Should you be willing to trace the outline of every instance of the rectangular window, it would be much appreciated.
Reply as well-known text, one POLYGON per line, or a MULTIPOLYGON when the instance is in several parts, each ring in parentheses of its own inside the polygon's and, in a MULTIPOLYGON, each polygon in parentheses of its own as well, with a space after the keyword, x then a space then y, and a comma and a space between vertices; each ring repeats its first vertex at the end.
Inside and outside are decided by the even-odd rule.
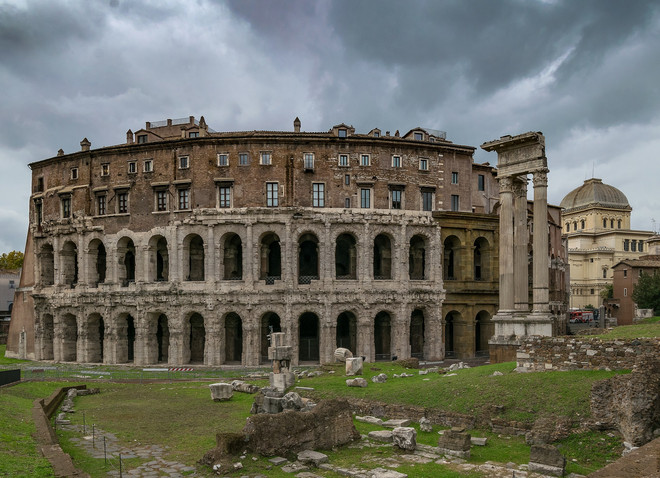
POLYGON ((460 205, 459 200, 459 196, 457 195, 451 195, 451 211, 459 211, 460 205))
POLYGON ((590 294, 593 295, 594 295, 595 291, 596 290, 592 288, 591 290, 590 288, 590 294))
POLYGON ((70 179, 73 180, 77 180, 78 178, 78 168, 71 168, 70 173, 70 179))
POLYGON ((227 153, 218 153, 217 158, 217 162, 218 166, 229 166, 229 162, 228 155, 227 153))
POLYGON ((35 204, 36 222, 37 226, 41 226, 43 218, 43 207, 41 199, 34 202, 36 203, 35 204))
POLYGON ((182 156, 180 157, 179 158, 179 169, 188 169, 189 167, 189 157, 187 156, 182 156))
POLYGON ((277 207, 279 203, 278 198, 278 183, 274 182, 267 182, 266 185, 267 207, 277 207))
POLYGON ((61 200, 62 213, 62 217, 66 219, 71 217, 71 198, 72 197, 68 196, 67 197, 63 197, 61 200))
POLYGON ((219 186, 219 208, 231 208, 231 186, 227 185, 222 185, 224 186, 219 186))
POLYGON ((249 163, 249 157, 248 153, 239 153, 239 165, 242 166, 247 166, 249 163))
POLYGON ((346 154, 340 154, 339 157, 339 166, 349 166, 349 156, 346 154))
POLYGON ((432 211, 433 209, 433 192, 431 191, 422 191, 422 210, 425 211, 432 211))
POLYGON ((629 251, 629 245, 630 241, 627 239, 625 239, 624 242, 624 251, 629 251))
POLYGON ((128 192, 121 192, 117 194, 118 213, 120 214, 124 214, 128 213, 128 192))
POLYGON ((147 173, 153 171, 153 161, 151 160, 145 160, 143 166, 143 171, 147 173))
POLYGON ((345 198, 345 208, 350 208, 351 206, 351 201, 350 197, 346 197, 348 198, 345 198))
POLYGON ((627 297, 627 288, 624 288, 624 297, 627 297))
POLYGON ((37 177, 37 192, 43 192, 44 190, 44 179, 43 177, 39 177, 38 179, 37 177))
POLYGON ((261 164, 264 165, 270 165, 272 164, 272 160, 271 153, 269 152, 262 152, 261 154, 260 152, 261 164))
POLYGON ((313 207, 325 207, 325 187, 324 183, 313 183, 313 207))
POLYGON ((160 212, 165 211, 167 211, 168 207, 167 206, 167 190, 157 190, 156 193, 156 210, 160 212))
POLYGON ((136 173, 137 171, 137 162, 133 161, 129 161, 131 162, 128 162, 128 173, 131 174, 136 173))
POLYGON ((417 132, 415 132, 414 135, 414 139, 418 141, 422 141, 423 139, 423 133, 417 132))
POLYGON ((640 240, 638 243, 638 252, 643 252, 643 242, 640 240))
POLYGON ((368 154, 362 154, 360 158, 360 165, 363 166, 370 166, 370 155, 368 154))
POLYGON ((101 164, 101 176, 108 176, 109 174, 109 163, 105 163, 101 164))
POLYGON ((452 175, 451 184, 458 184, 459 173, 457 172, 452 172, 452 175))
POLYGON ((391 209, 401 209, 402 207, 402 190, 398 189, 394 189, 390 191, 391 195, 391 209))
POLYGON ((105 215, 106 213, 106 194, 97 196, 97 215, 105 215))
POLYGON ((426 171, 428 170, 428 159, 424 158, 420 158, 419 163, 419 170, 426 171))
POLYGON ((314 154, 312 153, 304 153, 304 169, 309 170, 313 170, 314 168, 314 154))
POLYGON ((637 248, 637 242, 636 240, 632 240, 631 243, 631 250, 632 252, 636 252, 637 248))
POLYGON ((362 189, 361 190, 361 208, 370 208, 371 206, 371 189, 368 189, 364 188, 362 189))
POLYGON ((603 273, 602 274, 603 278, 607 278, 607 270, 605 269, 603 269, 603 273))
POLYGON ((186 210, 190 209, 190 189, 185 188, 183 189, 178 189, 178 210, 186 210))
POLYGON ((338 132, 338 137, 342 138, 346 138, 347 136, 347 130, 345 129, 339 129, 338 132))
POLYGON ((627 270, 624 269, 623 272, 623 276, 624 278, 627 277, 627 270))
POLYGON ((147 135, 139 135, 138 134, 137 139, 138 144, 142 144, 147 143, 147 135))
POLYGON ((478 174, 478 191, 485 191, 485 176, 480 174, 479 176, 478 174))
POLYGON ((189 132, 189 138, 198 138, 199 136, 199 132, 189 132))
POLYGON ((400 168, 401 166, 401 157, 397 155, 393 155, 392 158, 392 167, 396 168, 400 168))

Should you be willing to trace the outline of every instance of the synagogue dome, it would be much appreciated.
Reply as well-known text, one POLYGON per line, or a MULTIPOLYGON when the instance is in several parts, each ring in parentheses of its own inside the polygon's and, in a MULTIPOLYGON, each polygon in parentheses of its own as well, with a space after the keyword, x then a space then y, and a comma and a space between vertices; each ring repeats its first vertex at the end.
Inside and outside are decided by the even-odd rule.
POLYGON ((581 209, 588 207, 602 207, 631 210, 631 207, 624 193, 618 189, 610 185, 603 183, 601 179, 595 178, 584 180, 584 184, 568 193, 562 200, 560 205, 562 209, 568 210, 581 209))

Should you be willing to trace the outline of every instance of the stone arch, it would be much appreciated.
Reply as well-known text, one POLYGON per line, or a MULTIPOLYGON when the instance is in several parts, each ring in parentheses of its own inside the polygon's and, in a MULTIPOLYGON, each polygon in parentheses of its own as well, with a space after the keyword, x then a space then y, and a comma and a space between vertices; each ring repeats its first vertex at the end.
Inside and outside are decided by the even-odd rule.
POLYGON ((273 232, 267 232, 262 238, 260 242, 260 279, 265 280, 267 284, 273 284, 275 280, 281 280, 282 273, 281 264, 282 259, 281 255, 281 246, 279 236, 273 232))
POLYGON ((268 338, 271 332, 271 326, 272 328, 272 332, 281 332, 282 329, 280 316, 274 312, 268 312, 263 314, 260 321, 260 361, 263 363, 268 361, 268 348, 270 343, 268 338))
POLYGON ((169 251, 167 239, 161 235, 154 235, 149 240, 148 246, 149 254, 149 262, 148 281, 169 281, 169 251))
POLYGON ((309 312, 305 312, 300 316, 298 321, 299 341, 299 362, 318 362, 320 357, 319 353, 320 335, 320 322, 319 318, 316 314, 309 312))
POLYGON ((443 280, 455 280, 459 279, 460 261, 460 253, 461 243, 459 237, 452 235, 446 238, 443 244, 444 245, 443 264, 443 280))
POLYGON ((392 319, 389 313, 385 311, 381 311, 375 316, 374 323, 374 342, 375 360, 378 361, 391 360, 392 354, 392 335, 391 331, 392 325, 392 319))
POLYGON ((357 260, 358 256, 357 251, 357 242, 355 236, 349 233, 342 233, 337 238, 335 244, 335 273, 336 279, 351 280, 357 279, 357 271, 358 267, 357 260))
POLYGON ((243 260, 242 241, 239 235, 235 233, 231 233, 224 236, 223 247, 223 280, 241 280, 243 275, 243 260))
POLYGON ((301 235, 298 241, 298 284, 309 284, 313 280, 319 280, 319 241, 316 235, 308 232, 301 235))
POLYGON ((488 240, 484 237, 479 237, 474 241, 473 258, 473 274, 474 280, 480 281, 482 280, 490 280, 490 268, 491 248, 488 240))
POLYGON ((105 324, 103 318, 99 313, 92 313, 87 318, 85 322, 86 341, 84 354, 86 355, 84 361, 92 363, 104 363, 104 352, 105 324))
POLYGON ((156 360, 159 363, 169 363, 170 331, 170 324, 167 315, 160 313, 156 320, 156 345, 157 349, 156 360))
POLYGON ((116 363, 129 363, 134 362, 136 334, 135 320, 131 314, 127 313, 121 313, 115 321, 116 353, 116 363))
POLYGON ((421 280, 428 279, 427 258, 428 242, 424 236, 417 234, 412 236, 409 242, 409 276, 410 280, 421 280))
POLYGON ((183 245, 183 260, 185 274, 184 275, 186 281, 205 281, 205 255, 204 242, 201 236, 192 232, 184 238, 183 245))
POLYGON ((78 281, 78 249, 75 243, 70 240, 66 240, 64 243, 60 253, 60 263, 62 278, 62 283, 67 286, 74 288, 78 281))
POLYGON ((41 355, 40 360, 54 360, 54 319, 52 314, 44 314, 41 318, 41 348, 40 353, 41 355))
POLYGON ((236 312, 231 312, 225 316, 225 327, 224 331, 225 343, 225 363, 242 363, 243 345, 243 330, 241 317, 236 312))
POLYGON ((357 354, 357 317, 351 311, 344 311, 338 315, 336 326, 336 348, 342 347, 348 349, 355 355, 357 354))
POLYGON ((411 315, 410 322, 410 332, 409 336, 411 357, 417 358, 421 360, 424 359, 425 337, 425 321, 424 312, 420 309, 414 309, 411 315))
POLYGON ((493 333, 493 325, 491 321, 492 315, 483 309, 475 316, 475 342, 474 340, 475 347, 474 354, 477 356, 488 355, 489 346, 488 342, 493 333))
POLYGON ((185 332, 184 336, 187 348, 188 363, 204 363, 206 334, 204 320, 200 313, 191 313, 186 322, 185 332))
POLYGON ((454 310, 447 313, 445 317, 444 332, 445 356, 447 358, 451 358, 456 356, 456 324, 461 321, 461 314, 454 310))
POLYGON ((89 272, 88 283, 90 286, 95 287, 106 281, 107 263, 107 255, 105 246, 101 240, 97 238, 90 241, 87 254, 88 260, 88 268, 89 272))
POLYGON ((54 285, 54 250, 52 245, 48 243, 42 245, 38 256, 40 269, 40 284, 44 286, 54 285))
POLYGON ((130 237, 124 236, 117 243, 118 273, 118 281, 121 286, 127 287, 129 283, 135 282, 136 260, 136 249, 133 241, 130 237))
POLYGON ((392 240, 387 234, 381 233, 375 237, 373 245, 373 274, 374 280, 392 280, 392 254, 393 256, 392 240))
POLYGON ((68 312, 61 317, 61 360, 67 362, 77 362, 77 352, 78 332, 76 316, 68 312))

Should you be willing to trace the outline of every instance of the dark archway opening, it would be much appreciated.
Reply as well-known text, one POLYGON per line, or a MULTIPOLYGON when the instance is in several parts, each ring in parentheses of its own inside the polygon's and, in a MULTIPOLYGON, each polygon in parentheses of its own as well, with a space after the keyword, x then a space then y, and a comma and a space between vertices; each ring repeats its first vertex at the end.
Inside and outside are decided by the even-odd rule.
POLYGON ((225 323, 225 363, 236 362, 240 363, 242 359, 242 347, 243 339, 241 318, 235 313, 231 313, 226 316, 225 323))
POLYGON ((337 317, 336 338, 336 346, 345 348, 351 351, 355 355, 357 352, 357 320, 354 314, 347 312, 343 312, 337 317))
POLYGON ((158 318, 156 335, 158 352, 157 353, 157 361, 167 363, 169 354, 169 328, 167 316, 162 313, 158 318))
POLYGON ((314 313, 304 313, 299 320, 299 362, 319 361, 319 319, 314 313))
POLYGON ((390 315, 386 312, 380 312, 375 316, 374 327, 375 355, 375 360, 378 361, 391 360, 391 320, 390 315))
POLYGON ((190 333, 189 337, 190 349, 190 363, 204 363, 205 333, 204 319, 200 314, 194 313, 189 320, 190 333))
POLYGON ((411 315, 410 330, 410 337, 411 357, 422 359, 424 358, 424 338, 425 326, 424 315, 422 311, 416 308, 411 315))

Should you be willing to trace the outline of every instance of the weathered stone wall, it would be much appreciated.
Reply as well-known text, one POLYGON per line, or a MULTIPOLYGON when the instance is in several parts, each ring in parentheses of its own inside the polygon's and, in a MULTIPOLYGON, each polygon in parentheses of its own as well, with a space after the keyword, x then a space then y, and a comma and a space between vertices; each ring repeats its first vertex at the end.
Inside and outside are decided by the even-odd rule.
POLYGON ((655 357, 660 356, 660 339, 605 340, 583 337, 565 337, 530 337, 523 341, 517 352, 516 357, 518 369, 522 371, 560 371, 584 369, 589 370, 631 370, 639 360, 645 357, 655 357))

